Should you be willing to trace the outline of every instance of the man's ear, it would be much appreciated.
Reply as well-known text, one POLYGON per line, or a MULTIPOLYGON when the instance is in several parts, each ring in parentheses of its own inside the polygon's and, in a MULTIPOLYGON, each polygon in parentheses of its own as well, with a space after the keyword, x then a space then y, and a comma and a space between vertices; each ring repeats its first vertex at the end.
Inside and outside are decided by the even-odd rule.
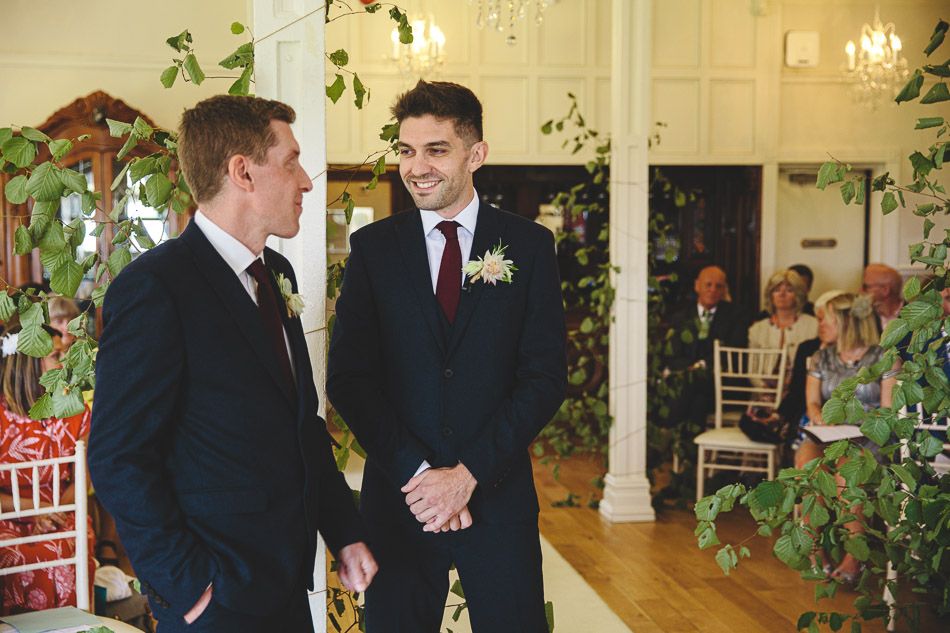
POLYGON ((254 188, 254 182, 250 167, 250 161, 246 156, 239 154, 235 154, 228 160, 227 169, 228 180, 232 182, 234 186, 248 193, 253 192, 254 188))
POLYGON ((488 144, 484 141, 477 141, 471 148, 471 156, 469 162, 469 172, 472 173, 482 166, 487 159, 488 149, 488 144))

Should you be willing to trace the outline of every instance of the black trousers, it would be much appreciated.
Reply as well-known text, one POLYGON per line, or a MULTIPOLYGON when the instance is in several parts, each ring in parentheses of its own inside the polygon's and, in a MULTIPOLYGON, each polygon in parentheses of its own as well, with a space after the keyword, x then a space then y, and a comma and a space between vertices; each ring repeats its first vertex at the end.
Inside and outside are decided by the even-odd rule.
POLYGON ((264 632, 283 633, 313 633, 312 618, 306 589, 301 589, 293 598, 289 605, 268 616, 256 616, 236 612, 215 601, 213 591, 211 601, 206 610, 190 625, 180 618, 158 622, 157 633, 260 633, 264 632))
MULTIPOLYGON (((446 600, 449 590, 448 576, 451 566, 455 564, 464 593, 473 633, 548 633, 544 605, 540 542, 537 523, 535 518, 532 522, 500 525, 474 524, 465 530, 435 534, 423 533, 421 523, 414 526, 387 524, 368 521, 372 535, 372 548, 380 569, 366 592, 366 621, 368 633, 438 633, 446 610, 446 600)), ((462 603, 453 595, 449 604, 462 603)))

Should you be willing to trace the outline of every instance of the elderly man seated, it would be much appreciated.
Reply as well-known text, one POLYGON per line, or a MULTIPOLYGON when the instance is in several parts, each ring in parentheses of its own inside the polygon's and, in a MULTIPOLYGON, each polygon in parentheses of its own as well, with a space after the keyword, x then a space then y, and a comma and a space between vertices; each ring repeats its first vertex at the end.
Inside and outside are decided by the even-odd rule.
POLYGON ((872 296, 874 309, 880 331, 883 332, 889 322, 898 317, 903 304, 903 279, 900 273, 892 267, 882 264, 871 264, 865 268, 862 291, 872 296))
POLYGON ((667 364, 671 371, 697 370, 706 368, 710 370, 692 372, 692 385, 689 389, 689 397, 675 398, 670 404, 670 413, 667 419, 671 426, 687 418, 698 426, 704 426, 706 417, 712 410, 715 400, 711 371, 713 364, 713 342, 717 339, 727 346, 745 347, 747 343, 748 319, 744 311, 726 299, 727 294, 726 273, 717 266, 709 266, 701 270, 694 283, 696 302, 683 307, 671 316, 672 342, 672 354, 667 364))

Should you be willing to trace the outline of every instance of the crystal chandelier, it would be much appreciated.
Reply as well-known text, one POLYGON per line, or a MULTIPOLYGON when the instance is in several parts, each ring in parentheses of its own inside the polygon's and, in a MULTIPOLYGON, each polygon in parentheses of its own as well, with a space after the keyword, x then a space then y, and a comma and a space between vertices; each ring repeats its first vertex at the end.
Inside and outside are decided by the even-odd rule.
MULTIPOLYGON (((556 0, 478 0, 478 12, 476 20, 477 27, 481 29, 487 26, 498 31, 503 31, 508 27, 509 33, 506 41, 509 46, 513 46, 517 43, 517 39, 513 32, 515 21, 526 17, 529 11, 529 5, 534 5, 535 22, 539 27, 543 21, 543 11, 556 0)), ((473 4, 473 0, 469 0, 469 4, 473 4)))
POLYGON ((882 24, 876 7, 873 27, 866 23, 862 27, 859 52, 852 40, 848 42, 845 49, 848 56, 848 65, 844 75, 852 85, 852 95, 855 101, 874 111, 882 101, 894 99, 906 81, 909 74, 907 60, 900 57, 901 43, 893 23, 882 24))
POLYGON ((422 79, 430 76, 438 72, 445 61, 444 50, 445 38, 440 28, 434 22, 431 16, 425 20, 416 20, 411 23, 413 41, 407 45, 400 42, 398 29, 394 28, 391 33, 393 45, 392 55, 388 58, 394 62, 403 75, 422 79))

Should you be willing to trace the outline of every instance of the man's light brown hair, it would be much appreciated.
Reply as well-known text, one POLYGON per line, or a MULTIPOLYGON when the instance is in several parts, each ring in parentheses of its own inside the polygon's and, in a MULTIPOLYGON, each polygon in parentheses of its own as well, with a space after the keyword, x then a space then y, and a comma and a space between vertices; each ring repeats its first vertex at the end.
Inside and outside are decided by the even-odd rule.
POLYGON ((399 124, 406 118, 430 115, 439 120, 448 120, 452 122, 455 133, 469 146, 483 140, 482 107, 478 99, 470 89, 461 85, 449 82, 428 82, 420 80, 414 88, 399 96, 390 111, 399 124))
POLYGON ((277 101, 237 95, 219 95, 200 102, 183 113, 179 129, 178 152, 183 171, 194 198, 199 204, 210 201, 221 191, 227 172, 228 161, 235 155, 244 155, 257 164, 264 164, 268 150, 277 142, 270 125, 272 119, 292 124, 295 119, 295 111, 289 106, 277 101))

